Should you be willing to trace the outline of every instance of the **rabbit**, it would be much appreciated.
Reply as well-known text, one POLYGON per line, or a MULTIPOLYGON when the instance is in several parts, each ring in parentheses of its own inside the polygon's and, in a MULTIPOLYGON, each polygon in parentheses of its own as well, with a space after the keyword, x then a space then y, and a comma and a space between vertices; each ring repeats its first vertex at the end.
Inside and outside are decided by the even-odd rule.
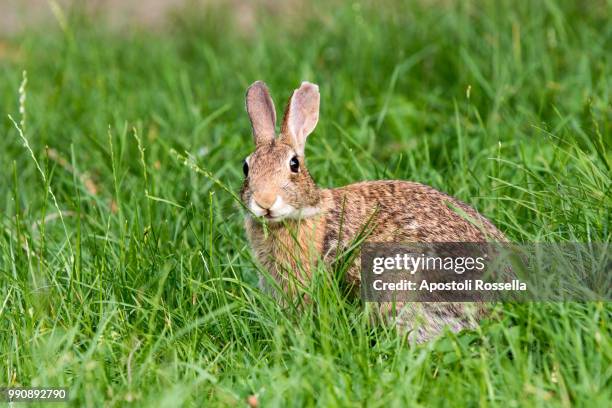
MULTIPOLYGON (((507 239, 492 223, 466 204, 431 187, 414 182, 397 180, 360 182, 342 187, 327 189, 318 187, 308 172, 305 160, 305 142, 317 124, 319 116, 320 95, 318 86, 305 81, 294 91, 287 104, 279 135, 276 131, 276 111, 267 86, 260 80, 250 86, 246 93, 246 108, 251 124, 255 149, 243 162, 244 176, 240 197, 248 212, 245 222, 246 233, 255 257, 266 268, 282 290, 291 291, 291 277, 301 283, 307 282, 314 267, 321 260, 328 265, 363 230, 366 223, 371 223, 367 242, 503 242, 507 239), (449 207, 458 207, 463 216, 449 207)), ((379 304, 381 314, 408 332, 410 339, 419 342, 427 341, 440 333, 447 327, 456 332, 476 325, 482 309, 467 303, 437 303, 379 304)), ((360 283, 360 264, 357 256, 346 274, 347 283, 358 288, 360 283)), ((260 276, 260 284, 265 287, 265 280, 260 276)))

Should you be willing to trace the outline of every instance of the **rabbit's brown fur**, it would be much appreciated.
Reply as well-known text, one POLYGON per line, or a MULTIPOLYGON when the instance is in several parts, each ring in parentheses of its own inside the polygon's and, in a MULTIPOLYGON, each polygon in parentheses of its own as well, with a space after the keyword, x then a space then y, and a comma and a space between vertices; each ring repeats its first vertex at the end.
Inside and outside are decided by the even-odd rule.
MULTIPOLYGON (((472 242, 505 241, 504 235, 489 221, 469 206, 454 198, 422 184, 405 181, 376 181, 362 182, 334 189, 318 189, 305 167, 303 156, 306 137, 314 128, 318 119, 319 92, 315 85, 304 83, 293 95, 288 104, 280 135, 276 138, 274 105, 264 84, 256 81, 247 91, 247 107, 253 128, 256 150, 247 158, 248 173, 241 192, 242 200, 255 214, 268 219, 267 228, 263 227, 261 220, 249 215, 246 220, 246 231, 256 257, 277 281, 284 290, 289 290, 290 277, 302 282, 307 282, 312 267, 321 259, 328 263, 360 234, 367 230, 367 242, 472 242), (291 159, 300 162, 298 171, 291 171, 291 159)), ((410 329, 412 338, 421 341, 431 338, 446 326, 456 331, 474 324, 469 304, 447 303, 412 303, 403 305, 380 304, 384 316, 393 315, 400 326, 410 329)), ((349 282, 358 287, 360 280, 358 257, 347 274, 349 282)))

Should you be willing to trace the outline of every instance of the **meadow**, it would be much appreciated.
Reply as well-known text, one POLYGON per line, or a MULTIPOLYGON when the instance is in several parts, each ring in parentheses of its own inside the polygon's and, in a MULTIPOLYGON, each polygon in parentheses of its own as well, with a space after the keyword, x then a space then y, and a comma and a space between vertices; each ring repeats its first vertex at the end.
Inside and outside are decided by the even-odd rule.
POLYGON ((246 406, 249 396, 261 406, 607 406, 612 399, 612 308, 608 302, 499 304, 477 330, 445 334, 435 341, 414 346, 391 327, 369 325, 362 301, 349 296, 334 272, 320 267, 308 289, 314 302, 306 307, 283 306, 257 287, 258 269, 243 230, 243 211, 235 198, 242 182, 242 161, 253 148, 244 102, 245 88, 258 78, 267 82, 279 110, 302 79, 320 84, 321 118, 306 147, 307 168, 321 187, 335 187, 362 180, 407 179, 430 185, 475 206, 515 242, 610 242, 612 238, 612 3, 608 1, 407 1, 377 2, 291 2, 284 6, 262 6, 250 20, 241 19, 228 7, 195 7, 173 13, 166 26, 153 30, 132 26, 110 30, 95 17, 57 7, 54 21, 0 39, 0 223, 0 386, 43 386, 68 387, 71 406, 246 406))

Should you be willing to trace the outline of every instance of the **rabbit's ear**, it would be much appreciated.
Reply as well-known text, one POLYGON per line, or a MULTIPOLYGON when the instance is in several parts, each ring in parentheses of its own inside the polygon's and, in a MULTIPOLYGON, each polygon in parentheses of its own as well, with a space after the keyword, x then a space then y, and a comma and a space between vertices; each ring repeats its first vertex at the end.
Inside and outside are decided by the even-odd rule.
POLYGON ((307 82, 302 82, 301 86, 293 92, 286 109, 281 133, 283 138, 289 138, 291 144, 299 155, 303 157, 306 138, 314 129, 318 121, 319 113, 320 98, 319 89, 317 85, 307 82))
POLYGON ((266 85, 261 81, 255 81, 248 89, 246 95, 246 109, 251 122, 254 140, 256 145, 272 141, 275 137, 276 113, 274 105, 266 85))

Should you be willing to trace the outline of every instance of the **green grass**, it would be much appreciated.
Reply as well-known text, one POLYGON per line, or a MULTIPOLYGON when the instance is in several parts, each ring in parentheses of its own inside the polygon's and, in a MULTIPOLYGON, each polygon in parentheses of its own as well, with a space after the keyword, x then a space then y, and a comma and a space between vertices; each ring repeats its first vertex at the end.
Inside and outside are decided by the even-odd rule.
POLYGON ((245 406, 247 395, 256 394, 262 406, 475 406, 605 406, 612 398, 612 345, 609 303, 537 303, 497 305, 500 318, 485 321, 477 331, 443 335, 439 340, 413 347, 391 328, 369 326, 359 299, 348 299, 329 271, 319 270, 311 287, 314 303, 302 309, 284 308, 256 287, 257 268, 242 229, 242 214, 232 195, 196 166, 237 192, 241 183, 241 162, 253 147, 243 101, 245 88, 257 78, 267 81, 279 110, 302 79, 319 83, 322 96, 320 121, 306 148, 309 169, 320 186, 339 186, 365 179, 407 179, 429 184, 472 204, 516 242, 611 241, 612 2, 454 2, 421 0, 402 5, 392 2, 304 7, 303 18, 289 10, 262 12, 254 29, 237 24, 226 9, 190 10, 177 13, 168 27, 152 32, 132 28, 117 33, 76 13, 66 13, 61 23, 3 39, 0 56, 0 167, 4 172, 0 189, 0 386, 68 386, 72 405, 245 406), (27 70, 24 132, 30 147, 26 148, 8 114, 19 124, 19 90, 23 70, 27 70), (189 166, 180 158, 191 154, 189 166))

